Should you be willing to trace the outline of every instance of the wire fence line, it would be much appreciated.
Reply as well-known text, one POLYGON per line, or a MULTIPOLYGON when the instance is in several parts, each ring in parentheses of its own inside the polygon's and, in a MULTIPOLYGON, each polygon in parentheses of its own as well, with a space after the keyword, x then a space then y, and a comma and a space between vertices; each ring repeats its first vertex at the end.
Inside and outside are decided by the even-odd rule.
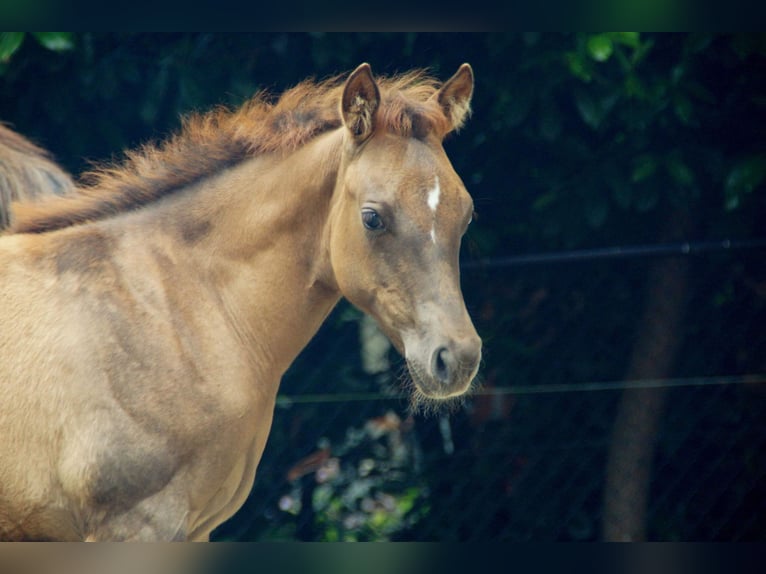
POLYGON ((649 245, 621 246, 567 251, 548 253, 527 254, 462 262, 460 268, 469 270, 480 268, 485 269, 537 264, 545 264, 610 259, 668 256, 687 256, 718 252, 727 252, 740 250, 761 249, 766 248, 766 238, 745 239, 681 242, 649 245))
MULTIPOLYGON (((638 389, 719 386, 724 385, 749 385, 766 383, 766 374, 746 374, 729 376, 628 380, 576 383, 552 385, 522 385, 497 388, 479 388, 470 392, 471 396, 534 395, 538 394, 616 391, 630 389, 638 389)), ((408 395, 403 393, 362 392, 358 393, 338 393, 277 395, 277 406, 287 407, 296 404, 312 404, 366 401, 399 401, 408 399, 408 395)))

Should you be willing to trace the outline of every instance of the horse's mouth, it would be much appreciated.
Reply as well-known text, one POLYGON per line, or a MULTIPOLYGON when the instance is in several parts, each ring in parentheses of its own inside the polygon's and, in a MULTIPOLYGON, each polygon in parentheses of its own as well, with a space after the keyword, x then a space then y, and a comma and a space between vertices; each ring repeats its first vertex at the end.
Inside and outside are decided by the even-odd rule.
POLYGON ((463 395, 467 394, 471 387, 475 374, 474 368, 460 370, 453 379, 448 382, 443 382, 428 373, 428 370, 418 363, 408 359, 407 366, 412 381, 413 391, 419 396, 416 398, 440 401, 454 399, 463 395))

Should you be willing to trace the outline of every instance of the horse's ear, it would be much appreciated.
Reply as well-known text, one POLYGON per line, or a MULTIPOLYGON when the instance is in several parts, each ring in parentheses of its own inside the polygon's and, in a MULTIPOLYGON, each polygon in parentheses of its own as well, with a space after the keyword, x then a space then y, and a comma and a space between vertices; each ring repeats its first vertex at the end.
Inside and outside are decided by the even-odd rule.
POLYGON ((456 130, 460 129, 467 119, 470 114, 470 106, 474 83, 474 77, 472 69, 468 63, 463 63, 452 77, 444 83, 438 92, 434 96, 442 108, 451 125, 451 130, 456 130))
POLYGON ((341 103, 341 116, 344 124, 350 131, 356 141, 362 141, 371 135, 375 128, 375 116, 380 100, 380 95, 378 87, 372 75, 370 64, 363 63, 352 72, 346 81, 343 91, 341 103))

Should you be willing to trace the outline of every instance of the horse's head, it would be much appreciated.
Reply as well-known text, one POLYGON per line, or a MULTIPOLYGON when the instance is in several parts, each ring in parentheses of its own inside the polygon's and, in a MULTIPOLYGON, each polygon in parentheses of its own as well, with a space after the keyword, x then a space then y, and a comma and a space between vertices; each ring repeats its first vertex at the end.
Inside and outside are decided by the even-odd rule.
POLYGON ((467 63, 426 102, 401 102, 397 112, 381 104, 381 93, 366 63, 352 72, 344 87, 341 106, 345 135, 343 163, 330 222, 330 258, 337 283, 344 296, 375 319, 405 358, 417 391, 428 398, 443 399, 464 394, 477 372, 481 355, 481 342, 466 309, 460 287, 459 254, 461 239, 471 219, 474 204, 442 148, 442 136, 461 125, 468 114, 473 87, 473 72, 467 63), (406 130, 390 128, 393 121, 408 122, 406 130))

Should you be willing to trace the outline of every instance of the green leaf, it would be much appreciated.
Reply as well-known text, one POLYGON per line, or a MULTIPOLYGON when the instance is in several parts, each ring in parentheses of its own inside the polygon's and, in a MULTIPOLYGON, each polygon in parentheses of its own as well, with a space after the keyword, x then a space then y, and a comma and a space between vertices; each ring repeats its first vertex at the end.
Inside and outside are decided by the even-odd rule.
POLYGON ((598 128, 601 120, 601 116, 599 113, 598 107, 594 99, 587 93, 583 91, 575 92, 575 105, 583 121, 590 127, 594 129, 598 128))
POLYGON ((23 41, 25 34, 24 32, 0 32, 0 62, 8 62, 13 55, 19 48, 23 41))
POLYGON ((684 43, 684 51, 690 54, 696 54, 706 50, 714 40, 714 34, 693 32, 688 34, 684 43))
POLYGON ((581 57, 581 55, 575 52, 569 52, 565 54, 565 59, 571 74, 585 82, 590 82, 592 75, 589 64, 581 57))
POLYGON ((638 183, 651 177, 656 172, 657 166, 657 161, 649 154, 640 156, 635 159, 633 171, 631 177, 631 181, 634 183, 638 183))
POLYGON ((689 166, 679 158, 675 156, 670 156, 666 162, 666 168, 669 174, 676 183, 681 186, 686 187, 693 185, 694 181, 694 176, 693 172, 689 166))
POLYGON ((542 211, 552 204, 556 202, 558 196, 556 192, 549 192, 545 193, 537 198, 535 200, 532 204, 532 209, 535 211, 542 211))
POLYGON ((59 52, 70 50, 74 48, 72 33, 68 32, 32 32, 33 35, 42 46, 52 51, 59 52))
POLYGON ((685 87, 689 94, 703 102, 711 105, 715 105, 718 103, 717 98, 713 92, 698 82, 693 80, 687 80, 685 83, 685 87))
POLYGON ((673 99, 673 105, 674 111, 680 122, 685 125, 692 125, 694 119, 693 112, 693 106, 689 99, 679 94, 676 94, 673 99))
POLYGON ((592 93, 584 91, 576 91, 574 95, 575 104, 580 115, 584 122, 593 129, 598 129, 613 109, 618 100, 619 96, 618 92, 610 93, 604 93, 598 99, 594 98, 592 93))
POLYGON ((736 163, 729 173, 725 181, 725 189, 724 189, 726 209, 730 211, 739 207, 743 196, 752 192, 763 183, 766 178, 766 154, 761 154, 748 157, 736 163))
POLYGON ((631 74, 626 77, 623 90, 626 95, 631 98, 635 98, 639 100, 646 100, 648 97, 648 93, 644 85, 637 75, 631 74))
POLYGON ((613 32, 609 33, 609 37, 613 42, 621 44, 629 47, 635 49, 640 46, 640 32, 613 32))
POLYGON ((652 49, 654 45, 654 40, 650 38, 644 42, 639 44, 634 51, 633 55, 631 59, 634 66, 643 60, 649 53, 652 49))
POLYGON ((659 194, 656 188, 651 186, 639 186, 638 193, 635 195, 634 202, 635 207, 639 213, 645 213, 651 210, 657 205, 659 198, 659 194))
POLYGON ((613 52, 613 43, 609 36, 604 34, 588 37, 587 46, 588 53, 595 61, 604 62, 610 58, 613 52))

